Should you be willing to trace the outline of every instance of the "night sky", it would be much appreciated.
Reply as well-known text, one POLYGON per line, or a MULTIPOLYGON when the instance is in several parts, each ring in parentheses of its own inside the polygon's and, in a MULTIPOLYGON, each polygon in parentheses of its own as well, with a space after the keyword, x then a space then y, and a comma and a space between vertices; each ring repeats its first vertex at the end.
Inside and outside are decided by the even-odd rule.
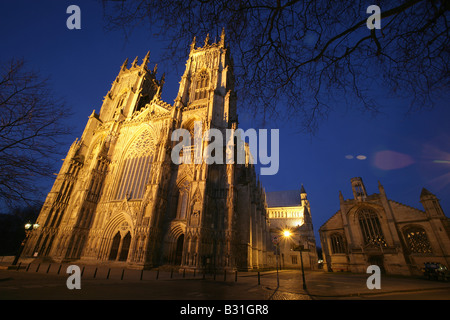
MULTIPOLYGON (((300 134, 295 122, 280 126, 280 169, 275 176, 260 176, 266 191, 299 190, 302 183, 308 193, 317 240, 319 227, 339 209, 339 190, 346 199, 353 197, 350 182, 351 177, 362 177, 369 194, 378 193, 378 180, 382 183, 390 199, 423 210, 418 198, 423 187, 437 195, 447 216, 450 212, 450 111, 445 101, 431 110, 426 108, 406 115, 408 108, 403 101, 379 93, 383 98, 382 113, 376 117, 361 112, 353 106, 339 107, 322 123, 315 135, 300 134)), ((74 139, 80 137, 88 119, 93 110, 99 111, 103 100, 126 57, 131 61, 138 55, 138 64, 150 49, 150 69, 158 62, 158 74, 166 73, 166 81, 161 98, 170 104, 174 103, 185 64, 178 66, 178 74, 160 62, 162 44, 153 38, 145 28, 135 31, 126 42, 122 32, 104 32, 101 1, 28 1, 18 0, 0 2, 0 20, 1 40, 0 61, 4 62, 14 58, 24 58, 30 68, 50 77, 52 88, 57 95, 64 98, 74 112, 67 122, 74 127, 74 136, 68 140, 63 153, 67 152, 74 139), (81 9, 81 30, 70 30, 66 28, 67 6, 77 4, 81 9)), ((254 117, 237 105, 241 127, 258 129, 258 123, 251 121, 254 117)), ((51 178, 47 181, 36 181, 48 192, 54 182, 51 178)), ((55 164, 55 172, 59 171, 62 161, 55 164)))

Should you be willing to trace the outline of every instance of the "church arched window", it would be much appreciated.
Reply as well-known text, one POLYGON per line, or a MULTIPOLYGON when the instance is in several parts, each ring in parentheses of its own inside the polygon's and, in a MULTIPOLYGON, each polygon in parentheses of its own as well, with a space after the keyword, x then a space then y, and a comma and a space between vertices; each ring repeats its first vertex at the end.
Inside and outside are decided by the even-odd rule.
POLYGON ((386 245, 384 236, 378 216, 374 210, 367 208, 363 208, 358 211, 357 215, 358 217, 360 226, 363 237, 364 244, 366 245, 371 244, 385 247, 386 245))
POLYGON ((130 199, 142 199, 145 191, 145 188, 149 181, 154 152, 154 144, 151 138, 151 133, 149 130, 145 130, 139 137, 134 140, 122 162, 121 172, 115 195, 115 200, 130 199))
POLYGON ((420 227, 410 227, 404 231, 404 235, 409 249, 411 253, 432 253, 431 245, 429 241, 426 233, 424 229, 420 227))
POLYGON ((336 233, 330 236, 332 252, 333 254, 346 253, 346 245, 343 237, 342 234, 336 233))
POLYGON ((207 90, 209 86, 209 77, 207 72, 205 71, 202 72, 196 76, 195 80, 194 99, 195 100, 205 99, 207 96, 207 90))

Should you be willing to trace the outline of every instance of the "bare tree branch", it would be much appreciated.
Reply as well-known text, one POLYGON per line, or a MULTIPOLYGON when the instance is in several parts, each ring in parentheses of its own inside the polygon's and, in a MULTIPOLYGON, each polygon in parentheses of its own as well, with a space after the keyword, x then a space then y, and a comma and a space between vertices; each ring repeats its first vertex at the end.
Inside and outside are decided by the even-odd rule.
POLYGON ((381 88, 394 95, 409 99, 410 109, 431 107, 448 89, 449 38, 448 19, 450 3, 444 0, 428 0, 376 1, 381 9, 381 30, 369 30, 365 24, 369 16, 366 12, 368 2, 359 0, 349 1, 301 0, 243 0, 239 1, 211 0, 158 0, 114 2, 103 0, 107 29, 122 29, 128 34, 138 27, 147 26, 166 42, 167 58, 179 63, 185 59, 186 51, 194 36, 219 35, 223 26, 226 30, 227 40, 235 60, 235 71, 238 88, 243 93, 238 96, 249 111, 262 114, 266 117, 284 119, 295 114, 305 130, 313 132, 324 117, 344 98, 348 104, 370 112, 379 112, 381 103, 376 98, 381 88))
POLYGON ((64 122, 71 113, 61 100, 55 98, 49 87, 48 81, 42 78, 36 73, 26 70, 23 60, 12 60, 1 65, 0 83, 0 202, 11 207, 25 204, 30 205, 43 200, 39 198, 43 193, 39 189, 39 178, 51 176, 54 171, 55 157, 60 155, 59 149, 63 137, 70 133, 70 129, 64 122))

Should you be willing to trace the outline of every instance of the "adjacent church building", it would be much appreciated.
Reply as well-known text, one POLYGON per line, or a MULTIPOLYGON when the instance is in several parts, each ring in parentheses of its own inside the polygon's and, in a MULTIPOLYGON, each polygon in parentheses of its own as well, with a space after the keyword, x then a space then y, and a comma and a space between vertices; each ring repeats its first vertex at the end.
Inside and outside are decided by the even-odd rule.
POLYGON ((274 251, 278 256, 279 267, 285 269, 298 269, 302 268, 314 270, 318 268, 318 256, 316 248, 316 242, 311 215, 311 209, 305 188, 302 184, 301 190, 293 190, 266 192, 267 206, 267 213, 269 218, 271 239, 274 245, 274 251))
MULTIPOLYGON (((268 266, 268 255, 273 253, 270 239, 265 194, 251 163, 206 164, 205 160, 174 163, 170 153, 178 142, 170 140, 175 129, 185 129, 193 135, 196 123, 201 124, 202 131, 213 128, 223 131, 238 128, 232 59, 223 32, 218 43, 210 43, 208 36, 203 45, 198 46, 195 39, 191 45, 185 71, 181 79, 178 94, 173 105, 160 99, 165 77, 157 77, 157 68, 149 69, 149 53, 139 65, 137 58, 130 64, 125 61, 104 100, 99 112, 92 111, 82 135, 71 146, 37 220, 40 228, 31 235, 22 255, 58 261, 78 261, 82 263, 103 263, 124 265, 136 268, 145 268, 162 265, 174 265, 189 269, 213 268, 218 269, 242 269, 263 268, 268 266)), ((182 148, 177 156, 184 158, 199 151, 201 155, 210 142, 204 138, 199 142, 200 150, 189 147, 182 148)))
POLYGON ((380 193, 368 194, 361 177, 351 179, 353 199, 344 199, 342 193, 339 194, 340 202, 340 209, 324 224, 319 228, 325 267, 328 271, 345 271, 365 273, 369 265, 378 265, 382 272, 389 274, 420 275, 425 262, 437 262, 450 266, 450 219, 446 217, 440 205, 438 198, 424 187, 419 197, 424 209, 423 211, 395 201, 388 198, 383 186, 379 183, 378 188, 380 193))

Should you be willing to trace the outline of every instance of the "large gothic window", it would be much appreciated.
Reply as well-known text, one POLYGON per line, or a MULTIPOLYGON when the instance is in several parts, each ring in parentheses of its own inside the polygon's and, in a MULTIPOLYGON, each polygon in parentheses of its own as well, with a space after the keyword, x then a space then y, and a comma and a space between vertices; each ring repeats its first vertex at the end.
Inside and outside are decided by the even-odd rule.
POLYGON ((152 135, 149 130, 145 130, 131 145, 123 161, 119 182, 116 190, 115 199, 120 200, 125 198, 130 199, 142 199, 147 184, 149 179, 153 160, 154 148, 154 143, 152 140, 152 135))
POLYGON ((332 251, 333 254, 344 253, 346 253, 346 247, 343 236, 340 234, 332 234, 330 238, 331 241, 332 251))
POLYGON ((195 79, 194 100, 198 100, 203 99, 207 97, 207 90, 209 86, 209 78, 208 73, 205 71, 197 75, 195 79))
POLYGON ((431 245, 424 229, 420 227, 412 227, 405 230, 404 235, 409 249, 411 253, 432 253, 431 245))
POLYGON ((379 219, 376 213, 372 209, 364 208, 359 210, 357 214, 358 216, 360 226, 363 237, 364 242, 365 246, 369 244, 386 247, 386 243, 379 219))

